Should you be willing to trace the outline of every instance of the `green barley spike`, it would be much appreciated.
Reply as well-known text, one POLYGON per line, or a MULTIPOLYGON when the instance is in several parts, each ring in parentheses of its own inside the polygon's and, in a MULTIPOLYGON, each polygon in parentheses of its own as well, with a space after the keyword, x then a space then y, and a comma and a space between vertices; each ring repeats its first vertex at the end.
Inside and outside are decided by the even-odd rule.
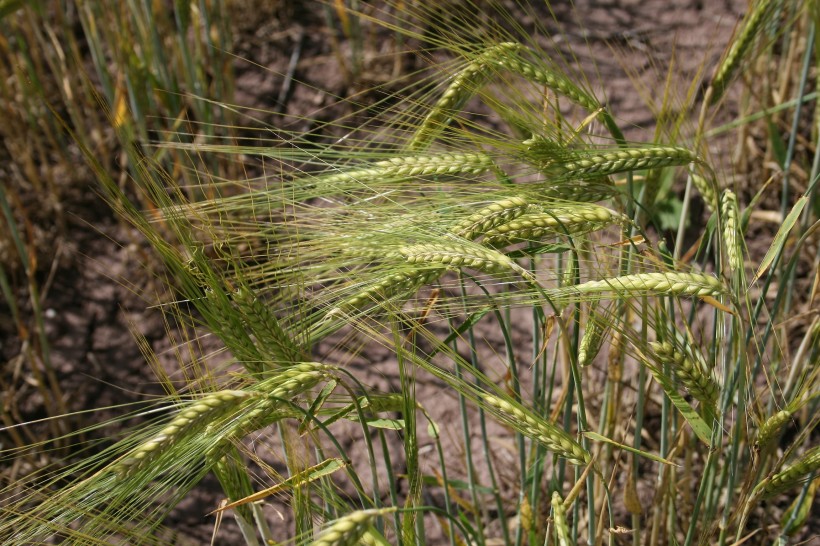
POLYGON ((806 478, 820 469, 820 446, 816 446, 808 451, 793 464, 780 472, 762 482, 757 486, 760 488, 763 498, 770 498, 776 495, 784 492, 802 483, 806 478))

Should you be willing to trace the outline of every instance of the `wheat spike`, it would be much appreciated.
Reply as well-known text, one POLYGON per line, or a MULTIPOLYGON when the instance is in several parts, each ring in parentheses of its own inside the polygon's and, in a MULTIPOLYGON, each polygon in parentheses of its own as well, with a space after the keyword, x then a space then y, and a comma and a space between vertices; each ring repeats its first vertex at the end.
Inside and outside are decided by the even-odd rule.
POLYGON ((528 278, 530 274, 507 256, 497 251, 477 246, 469 246, 456 243, 423 243, 399 248, 399 252, 410 264, 441 264, 448 267, 461 268, 467 267, 490 273, 494 273, 514 271, 528 278))
POLYGON ((493 73, 493 62, 497 57, 515 53, 521 46, 514 43, 505 42, 486 49, 474 59, 454 77, 452 81, 439 100, 427 115, 407 147, 411 150, 421 150, 427 148, 448 124, 452 118, 489 78, 493 73))
POLYGON ((703 198, 704 202, 709 210, 712 211, 716 210, 717 204, 717 198, 713 183, 702 176, 695 173, 690 172, 691 179, 693 184, 703 198))
POLYGON ((557 71, 538 66, 520 57, 516 51, 512 50, 491 60, 499 66, 523 77, 529 81, 546 87, 567 98, 591 112, 601 109, 601 104, 593 97, 584 91, 563 74, 557 71))
POLYGON ((651 342, 651 347, 661 362, 669 365, 672 371, 677 378, 692 395, 696 399, 708 407, 714 412, 716 411, 716 403, 719 392, 719 385, 701 356, 693 351, 691 347, 679 348, 668 342, 651 342))
POLYGON ((783 428, 792 419, 792 412, 785 409, 777 412, 764 421, 759 428, 756 443, 757 449, 764 449, 769 446, 774 439, 778 436, 783 428))
POLYGON ((525 199, 518 197, 513 197, 492 203, 451 227, 450 232, 460 237, 471 240, 497 226, 513 220, 527 211, 528 205, 525 199))
POLYGON ((395 511, 395 508, 384 508, 382 509, 372 509, 355 511, 340 518, 334 522, 331 526, 324 530, 316 540, 311 542, 311 546, 353 546, 359 544, 359 541, 369 528, 371 523, 376 517, 390 513, 395 511))
POLYGON ((269 307, 248 288, 243 287, 235 290, 233 300, 259 345, 269 359, 282 363, 289 363, 301 360, 301 351, 293 342, 269 307))
POLYGON ((696 154, 686 148, 673 146, 649 146, 634 148, 624 148, 608 151, 589 150, 569 151, 550 141, 537 139, 524 142, 528 147, 524 155, 526 159, 533 162, 550 175, 556 175, 565 178, 596 178, 629 171, 651 169, 668 166, 680 166, 701 162, 696 154))
POLYGON ((563 457, 571 463, 579 465, 588 464, 591 460, 591 454, 568 435, 565 431, 546 421, 538 418, 521 408, 495 396, 488 394, 483 394, 482 401, 488 406, 496 410, 499 416, 511 426, 526 436, 540 443, 558 455, 563 457))
POLYGON ((557 536, 559 546, 571 546, 572 542, 566 516, 566 509, 560 494, 555 490, 552 495, 551 504, 553 511, 553 519, 557 536))
POLYGON ((268 391, 259 393, 260 401, 252 410, 243 415, 231 425, 235 435, 244 436, 252 431, 262 428, 288 414, 288 408, 282 401, 289 401, 315 386, 322 380, 330 377, 333 367, 328 365, 312 362, 304 362, 291 367, 262 383, 258 384, 257 388, 273 387, 268 391))
POLYGON ((724 223, 723 229, 724 241, 726 248, 726 252, 730 269, 734 271, 741 269, 743 265, 742 258, 742 251, 740 243, 739 228, 739 214, 736 195, 731 191, 727 189, 723 193, 721 201, 721 207, 722 219, 724 223))
POLYGON ((573 206, 545 208, 530 207, 529 212, 524 215, 488 230, 485 234, 484 244, 501 245, 520 240, 537 240, 548 235, 558 235, 566 233, 575 235, 598 230, 613 224, 627 221, 624 216, 603 206, 578 204, 573 206))
POLYGON ((351 181, 363 183, 388 179, 424 177, 450 175, 475 175, 480 174, 493 167, 494 164, 489 154, 470 152, 468 153, 445 153, 426 155, 415 155, 395 157, 373 163, 369 166, 343 171, 338 173, 321 176, 318 180, 324 185, 333 185, 351 181))
POLYGON ((715 104, 723 95, 728 84, 733 77, 747 53, 753 45, 755 39, 763 28, 767 20, 776 10, 771 8, 772 0, 760 0, 755 5, 751 12, 746 16, 741 33, 733 41, 727 53, 716 70, 710 85, 712 92, 709 104, 715 104))
POLYGON ((604 333, 605 329, 599 320, 591 315, 585 324, 584 332, 579 344, 578 353, 578 366, 585 367, 590 365, 600 350, 604 339, 604 333))
POLYGON ((443 268, 434 268, 414 269, 390 274, 387 278, 380 281, 368 288, 342 301, 327 313, 328 318, 371 304, 377 304, 386 302, 396 296, 407 296, 414 292, 424 285, 432 282, 439 278, 447 269, 443 268))
POLYGON ((208 395, 203 398, 187 404, 177 413, 176 417, 157 434, 133 450, 116 464, 112 469, 121 477, 126 477, 143 468, 153 461, 165 450, 174 443, 179 441, 186 436, 199 430, 217 418, 253 396, 253 393, 233 390, 225 390, 208 395))
POLYGON ((764 481, 759 484, 763 498, 769 498, 784 492, 801 483, 808 476, 820 469, 820 446, 816 446, 808 451, 793 464, 785 469, 764 481))
POLYGON ((613 293, 618 297, 633 297, 641 295, 702 296, 718 296, 723 294, 727 291, 721 281, 717 278, 706 274, 669 272, 665 273, 657 272, 655 273, 642 273, 610 278, 605 280, 589 281, 567 289, 552 291, 558 300, 570 293, 574 293, 580 296, 603 296, 613 293))

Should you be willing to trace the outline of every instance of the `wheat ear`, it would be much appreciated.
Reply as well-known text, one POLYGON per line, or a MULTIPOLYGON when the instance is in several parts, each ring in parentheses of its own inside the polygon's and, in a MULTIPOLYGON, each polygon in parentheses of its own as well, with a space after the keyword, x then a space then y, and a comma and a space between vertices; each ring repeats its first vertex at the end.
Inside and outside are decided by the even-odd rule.
POLYGON ((624 148, 608 151, 589 150, 571 151, 561 148, 549 141, 534 139, 524 143, 529 145, 524 155, 525 159, 534 163, 552 175, 557 175, 567 178, 596 178, 622 172, 657 168, 677 165, 681 166, 701 162, 696 154, 688 149, 674 146, 647 146, 635 148, 624 148))
POLYGON ((282 327, 270 308, 248 288, 243 287, 235 290, 233 301, 259 344, 269 358, 280 363, 289 363, 301 360, 301 351, 282 327))
POLYGON ((462 238, 471 240, 497 226, 510 221, 525 213, 529 206, 525 199, 518 197, 513 197, 508 199, 497 201, 483 208, 451 227, 450 232, 462 238))
POLYGON ((406 296, 417 290, 422 286, 438 279, 447 269, 443 268, 434 268, 414 269, 390 274, 387 278, 380 281, 360 292, 346 299, 339 303, 326 314, 328 318, 374 303, 383 303, 396 296, 406 296))
POLYGON ((759 0, 744 20, 742 31, 733 41, 727 53, 717 68, 710 84, 712 91, 709 104, 715 104, 723 95, 728 84, 733 77, 747 53, 753 45, 755 39, 763 28, 765 23, 775 10, 770 8, 772 4, 771 0, 759 0))
POLYGON ((710 211, 715 211, 718 204, 717 198, 713 182, 698 174, 690 172, 690 176, 693 184, 703 198, 705 204, 710 211))
POLYGON ((668 342, 653 342, 649 344, 660 362, 669 365, 674 375, 696 400, 710 408, 713 413, 717 410, 716 403, 719 392, 719 386, 708 367, 700 355, 688 347, 682 349, 668 342))
POLYGON ((452 118, 489 78, 493 71, 493 62, 497 57, 507 55, 518 50, 522 46, 514 43, 504 42, 487 49, 473 59, 467 66, 454 76, 452 81, 438 101, 427 115, 407 147, 411 150, 419 150, 427 148, 448 124, 452 118))
POLYGON ((727 189, 723 193, 721 201, 721 209, 722 219, 724 223, 723 228, 723 233, 727 256, 730 269, 734 271, 741 269, 743 265, 742 258, 742 251, 740 243, 741 238, 739 234, 739 214, 736 195, 731 191, 727 189))
POLYGON ((514 271, 527 278, 532 278, 531 274, 501 252, 478 246, 470 246, 457 243, 421 243, 400 248, 398 252, 411 264, 439 264, 455 268, 470 268, 489 273, 501 273, 514 271))
POLYGON ((254 394, 248 392, 232 390, 225 390, 211 394, 188 404, 177 413, 176 417, 157 434, 133 450, 116 464, 112 469, 121 477, 126 477, 143 468, 153 461, 173 444, 185 437, 203 428, 215 419, 235 408, 254 394))
POLYGON ((769 498, 786 491, 801 483, 807 477, 820 469, 820 446, 816 446, 808 451, 793 464, 785 469, 764 481, 758 486, 762 494, 763 498, 769 498))
POLYGON ((558 492, 554 491, 552 495, 551 504, 553 511, 553 518, 559 546, 571 546, 572 542, 570 535, 566 514, 566 509, 564 505, 563 500, 558 492))
POLYGON ((287 414, 288 409, 282 401, 289 401, 315 386, 321 381, 330 377, 333 367, 325 364, 312 362, 304 362, 288 368, 265 382, 258 384, 257 388, 264 389, 271 387, 268 392, 259 392, 260 402, 250 411, 243 415, 231 425, 235 435, 243 436, 254 430, 259 429, 287 414))
POLYGON ((480 398, 484 404, 495 411, 499 417, 524 435, 540 443, 555 453, 573 464, 581 465, 588 464, 591 460, 591 454, 572 438, 566 432, 545 420, 539 418, 520 407, 490 394, 485 394, 480 398))
POLYGON ((529 212, 520 217, 497 226, 487 231, 484 238, 484 244, 501 245, 516 241, 527 240, 537 240, 547 235, 572 234, 580 234, 598 230, 613 224, 627 221, 625 217, 620 214, 605 207, 596 205, 578 205, 570 207, 557 207, 541 209, 530 207, 529 212))
POLYGON ((579 344, 578 353, 578 366, 585 367, 590 365, 599 352, 603 343, 605 329, 600 321, 591 314, 589 318, 586 322, 584 332, 579 344))
POLYGON ((375 518, 396 511, 396 508, 384 508, 382 509, 372 509, 355 511, 342 517, 335 521, 332 525, 322 532, 318 538, 311 543, 311 546, 354 546, 358 544, 361 538, 366 532, 375 518))
POLYGON ((619 298, 633 297, 643 295, 692 296, 704 297, 709 296, 718 296, 724 294, 726 290, 722 282, 716 277, 704 274, 671 272, 667 273, 656 272, 635 274, 610 278, 604 280, 590 281, 565 289, 555 289, 547 292, 551 297, 554 293, 555 299, 560 300, 570 294, 575 294, 579 297, 589 296, 604 297, 609 294, 613 294, 619 298))
POLYGON ((764 449, 769 446, 774 439, 778 436, 785 425, 790 422, 792 415, 791 411, 785 409, 777 412, 764 421, 758 430, 756 445, 759 449, 764 449))
POLYGON ((396 157, 376 162, 364 167, 347 170, 334 174, 320 176, 318 181, 327 186, 348 182, 359 182, 363 183, 391 179, 451 175, 475 175, 483 173, 495 165, 489 154, 470 152, 468 153, 445 153, 426 155, 413 155, 396 157))

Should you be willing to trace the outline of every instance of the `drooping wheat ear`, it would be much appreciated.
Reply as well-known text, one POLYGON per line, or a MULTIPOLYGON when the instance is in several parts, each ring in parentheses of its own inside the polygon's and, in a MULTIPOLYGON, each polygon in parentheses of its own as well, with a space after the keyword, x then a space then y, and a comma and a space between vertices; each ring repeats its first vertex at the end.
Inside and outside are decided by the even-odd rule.
POLYGON ((248 288, 241 287, 234 292, 233 300, 247 325, 256 339, 258 344, 268 358, 279 363, 289 363, 301 360, 301 351, 284 330, 270 308, 248 288))
POLYGON ((495 165, 490 155, 483 153, 471 152, 469 153, 444 153, 428 155, 420 155, 400 156, 376 162, 364 167, 347 170, 334 174, 320 176, 318 180, 324 185, 330 186, 347 182, 359 182, 363 183, 388 179, 407 178, 440 175, 475 175, 483 173, 495 165))
POLYGON ((419 150, 426 149, 444 129, 456 114, 489 78, 494 72, 492 61, 497 57, 512 54, 522 46, 507 42, 488 48, 471 61, 463 70, 456 74, 452 81, 439 100, 427 115, 421 125, 416 132, 408 146, 410 150, 419 150))
POLYGON ((497 226, 503 224, 520 216, 526 212, 528 204, 525 199, 518 197, 513 197, 495 202, 481 209, 467 218, 457 223, 450 228, 450 232, 460 237, 471 240, 497 226))
POLYGON ((671 272, 667 273, 657 272, 635 274, 594 281, 590 281, 565 289, 556 289, 546 292, 560 302, 574 295, 579 298, 590 297, 594 299, 607 297, 611 295, 619 299, 645 295, 690 296, 719 296, 726 293, 726 289, 720 279, 706 274, 694 273, 671 272))
POLYGON ((578 353, 578 366, 585 367, 590 365, 599 352, 603 344, 605 329, 601 321, 597 318, 593 312, 591 312, 585 325, 584 332, 579 344, 578 353))
POLYGON ((591 179, 610 175, 615 173, 677 165, 685 165, 702 162, 695 153, 683 147, 650 145, 634 148, 621 148, 613 150, 569 150, 564 146, 549 139, 538 137, 533 137, 523 143, 526 147, 522 153, 522 159, 533 164, 548 175, 564 179, 591 179))
POLYGON ((344 300, 338 304, 327 313, 328 318, 357 309, 366 305, 384 303, 394 297, 408 297, 422 286, 438 279, 447 269, 443 268, 433 268, 415 269, 393 273, 386 278, 358 293, 344 300))
POLYGON ((770 478, 765 480, 759 484, 763 498, 769 498, 784 492, 801 483, 810 475, 820 469, 820 446, 816 446, 808 451, 793 464, 770 478))
POLYGON ((153 437, 133 450, 127 455, 118 461, 113 468, 114 472, 121 477, 127 477, 147 466, 165 451, 168 447, 189 435, 202 429, 215 419, 238 407, 242 403, 252 397, 254 393, 232 390, 224 390, 206 396, 185 406, 168 425, 153 437))
POLYGON ((734 271, 739 269, 743 266, 739 232, 739 214, 736 196, 733 191, 726 189, 723 193, 721 201, 721 211, 724 224, 723 228, 723 232, 729 266, 734 271))
POLYGON ((556 93, 567 98, 591 112, 595 112, 601 108, 600 102, 576 85, 566 76, 560 72, 546 67, 537 65, 520 57, 515 50, 493 59, 497 65, 523 77, 533 83, 547 87, 556 93))
POLYGON ((715 211, 718 204, 717 196, 713 182, 700 175, 693 172, 690 172, 692 183, 701 195, 709 211, 715 211))
POLYGON ((583 178, 604 176, 617 173, 638 170, 651 169, 668 166, 679 165, 684 165, 700 161, 695 153, 685 148, 669 146, 652 146, 639 148, 621 149, 605 152, 590 151, 582 152, 573 152, 568 159, 549 166, 551 171, 557 172, 571 178, 583 178))
POLYGON ((559 546, 570 546, 572 543, 570 536, 566 515, 566 509, 564 505, 563 500, 558 492, 554 491, 552 495, 551 504, 553 511, 553 520, 555 527, 559 546))
POLYGON ((566 233, 575 235, 598 230, 614 224, 628 221, 624 216, 603 206, 578 204, 570 207, 556 207, 541 209, 534 207, 530 207, 529 212, 513 220, 497 226, 485 232, 484 243, 494 245, 503 245, 510 242, 526 240, 537 240, 548 235, 558 235, 566 233))
POLYGON ((716 409, 716 403, 720 388, 709 367, 698 353, 688 346, 681 348, 669 342, 651 342, 650 346, 661 363, 669 365, 674 375, 696 400, 707 406, 714 413, 716 409))
POLYGON ((353 512, 342 517, 337 520, 320 535, 315 541, 311 542, 311 546, 354 546, 358 544, 361 538, 369 528, 371 523, 376 517, 388 514, 396 511, 396 508, 392 507, 388 508, 361 510, 353 512))
POLYGON ((490 394, 482 394, 481 399, 484 404, 495 410, 499 417, 511 426, 526 436, 536 441, 573 464, 581 465, 588 464, 591 460, 590 453, 572 438, 566 432, 545 420, 539 418, 520 407, 490 394))
POLYGON ((773 440, 779 436, 781 431, 787 423, 789 423, 792 417, 792 412, 786 409, 777 412, 764 421, 758 430, 756 445, 759 449, 764 449, 770 445, 773 440))
POLYGON ((242 436, 261 428, 289 413, 288 408, 283 406, 282 400, 289 401, 314 387, 321 381, 330 377, 335 367, 320 363, 312 362, 305 362, 293 366, 256 386, 260 391, 261 400, 252 410, 247 412, 232 424, 235 435, 242 436), (266 391, 261 390, 271 388, 266 391))
POLYGON ((472 246, 463 245, 458 243, 421 243, 400 248, 399 252, 410 264, 440 264, 453 268, 470 268, 489 273, 501 273, 514 271, 528 278, 532 278, 531 274, 517 264, 503 253, 476 245, 472 246))
POLYGON ((733 41, 728 51, 717 68, 710 84, 712 91, 709 103, 711 105, 719 101, 723 95, 727 86, 753 45, 757 36, 764 29, 766 21, 778 10, 770 9, 774 3, 770 0, 759 0, 751 11, 747 14, 741 31, 733 41))
POLYGON ((607 199, 613 196, 618 191, 615 185, 605 178, 599 178, 568 180, 555 180, 550 177, 546 177, 547 181, 534 184, 545 197, 560 199, 577 203, 593 203, 607 199))

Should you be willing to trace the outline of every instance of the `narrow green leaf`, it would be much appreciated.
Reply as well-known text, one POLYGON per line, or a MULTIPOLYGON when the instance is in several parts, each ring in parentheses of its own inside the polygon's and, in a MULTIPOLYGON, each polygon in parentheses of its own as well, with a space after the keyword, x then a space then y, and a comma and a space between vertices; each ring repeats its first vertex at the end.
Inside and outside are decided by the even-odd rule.
POLYGON ((397 419, 379 418, 377 419, 369 419, 366 421, 368 426, 385 429, 392 430, 401 430, 405 428, 405 419, 397 419))
POLYGON ((804 195, 796 202, 791 211, 784 220, 773 240, 772 244, 763 259, 754 277, 752 282, 757 281, 768 268, 770 266, 778 252, 782 249, 791 230, 794 226, 808 201, 808 197, 804 195))

